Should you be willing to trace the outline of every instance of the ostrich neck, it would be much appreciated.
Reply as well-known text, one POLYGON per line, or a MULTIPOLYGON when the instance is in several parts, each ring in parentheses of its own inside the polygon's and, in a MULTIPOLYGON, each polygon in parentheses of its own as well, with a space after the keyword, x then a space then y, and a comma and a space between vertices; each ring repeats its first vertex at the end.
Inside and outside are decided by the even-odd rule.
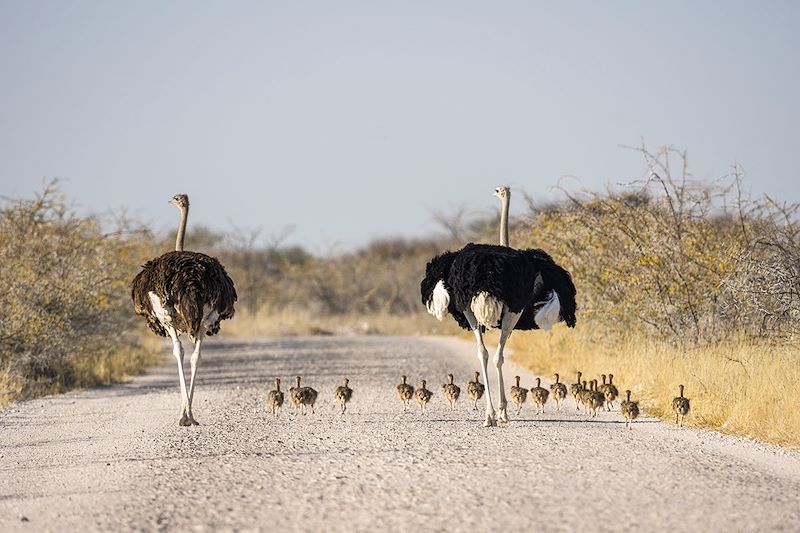
POLYGON ((187 222, 188 216, 188 207, 180 210, 181 215, 180 222, 176 238, 176 251, 184 251, 184 241, 187 222))
POLYGON ((509 237, 508 222, 509 210, 510 192, 509 195, 501 199, 501 207, 500 230, 500 242, 501 246, 509 246, 509 237))

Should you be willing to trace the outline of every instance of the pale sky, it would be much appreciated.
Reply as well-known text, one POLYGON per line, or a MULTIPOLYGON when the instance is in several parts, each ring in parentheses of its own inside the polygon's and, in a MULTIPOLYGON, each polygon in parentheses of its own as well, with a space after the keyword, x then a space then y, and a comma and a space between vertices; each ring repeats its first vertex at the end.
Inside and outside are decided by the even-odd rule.
POLYGON ((601 189, 605 183, 626 182, 640 177, 645 169, 637 154, 620 149, 619 144, 671 145, 688 150, 693 172, 699 177, 718 178, 738 160, 748 172, 747 185, 756 193, 767 192, 787 201, 800 201, 796 153, 800 143, 800 2, 538 2, 440 1, 154 2, 0 0, 0 195, 31 196, 44 176, 64 178, 62 188, 85 214, 123 208, 160 231, 175 227, 178 213, 166 201, 177 192, 189 193, 192 204, 190 222, 226 231, 234 225, 274 233, 290 223, 297 228, 287 241, 319 253, 356 246, 376 237, 421 236, 437 230, 430 213, 461 208, 487 212, 496 208, 493 187, 504 183, 546 200, 563 175, 578 176, 571 188, 601 189))

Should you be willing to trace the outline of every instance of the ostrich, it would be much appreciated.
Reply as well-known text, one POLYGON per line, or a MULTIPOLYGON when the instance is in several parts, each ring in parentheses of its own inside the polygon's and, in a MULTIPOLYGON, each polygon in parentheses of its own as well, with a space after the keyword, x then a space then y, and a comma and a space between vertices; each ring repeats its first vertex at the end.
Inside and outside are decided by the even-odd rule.
POLYGON ((409 401, 413 398, 414 392, 414 387, 407 383, 407 376, 403 374, 402 378, 402 382, 396 386, 398 396, 403 403, 403 412, 406 412, 407 406, 409 401))
POLYGON ((144 317, 150 329, 160 336, 169 336, 173 344, 173 354, 178 364, 178 375, 181 392, 181 406, 179 426, 199 425, 192 415, 192 404, 196 374, 201 358, 201 345, 205 336, 210 336, 219 332, 221 320, 231 318, 234 314, 234 304, 237 298, 233 282, 217 259, 201 253, 184 251, 184 240, 189 208, 188 195, 178 194, 169 201, 180 210, 180 223, 176 239, 176 250, 162 255, 147 262, 133 281, 131 296, 136 314, 144 317), (195 343, 191 358, 191 380, 187 391, 183 367, 184 351, 179 337, 183 332, 195 343))
POLYGON ((570 385, 570 393, 575 400, 576 404, 576 410, 580 411, 580 401, 579 397, 581 392, 583 388, 581 380, 582 373, 577 371, 577 382, 570 385))
POLYGON ((301 376, 295 376, 295 386, 289 388, 290 397, 292 401, 294 408, 294 412, 296 413, 300 407, 302 403, 301 384, 301 376))
POLYGON ((617 387, 613 383, 613 374, 608 374, 608 383, 603 391, 606 399, 606 408, 609 412, 613 406, 613 402, 615 401, 619 394, 617 387))
POLYGON ((550 389, 557 406, 557 410, 561 411, 560 410, 561 406, 561 402, 566 398, 567 394, 567 389, 566 385, 560 382, 560 377, 558 373, 554 374, 555 381, 556 382, 550 385, 550 389))
POLYGON ((511 387, 510 392, 512 403, 516 404, 518 407, 516 414, 519 415, 524 404, 527 398, 527 394, 528 390, 524 387, 520 387, 520 376, 514 376, 515 381, 515 385, 511 387))
POLYGON ((630 423, 634 420, 639 416, 639 411, 638 402, 630 400, 631 390, 626 390, 626 400, 622 401, 621 406, 621 412, 626 422, 626 427, 630 430, 631 428, 630 423))
POLYGON ((672 404, 673 410, 676 414, 676 423, 680 428, 682 425, 683 419, 690 409, 690 400, 684 396, 684 386, 682 383, 679 387, 680 392, 679 396, 674 398, 672 404))
POLYGON ((605 404, 605 394, 597 389, 597 380, 592 380, 590 394, 587 395, 587 409, 592 412, 592 418, 596 417, 598 409, 602 409, 605 404))
POLYGON ((443 393, 445 397, 451 405, 451 409, 455 409, 455 405, 460 395, 460 389, 454 382, 454 377, 451 372, 448 376, 448 383, 442 385, 443 393))
POLYGON ((281 379, 276 377, 275 382, 276 389, 269 391, 267 400, 269 406, 272 413, 277 417, 279 409, 282 407, 284 400, 284 393, 280 389, 281 379))
MULTIPOLYGON (((570 327, 575 327, 575 288, 568 272, 558 265, 545 251, 534 249, 518 250, 505 246, 477 244, 470 243, 457 252, 447 252, 435 257, 427 264, 425 276, 420 285, 422 302, 430 313, 440 320, 449 313, 462 328, 472 330, 475 336, 481 370, 486 377, 489 354, 482 339, 486 328, 497 328, 501 330, 499 343, 493 359, 497 370, 499 417, 491 398, 489 380, 486 380, 486 415, 484 427, 496 426, 498 417, 501 422, 508 422, 507 408, 502 371, 504 347, 513 330, 550 329, 556 322, 563 321, 570 327)), ((508 203, 504 202, 501 218, 501 234, 505 240, 508 234, 508 203)))
POLYGON ((426 388, 427 382, 424 378, 421 382, 421 387, 416 390, 415 393, 417 403, 420 405, 421 410, 421 414, 425 415, 425 407, 429 402, 433 395, 431 391, 426 388))
POLYGON ((349 386, 349 379, 344 377, 343 385, 336 387, 334 395, 335 399, 341 406, 341 414, 343 415, 346 410, 346 406, 352 397, 353 391, 349 386))
POLYGON ((483 396, 484 392, 484 386, 479 380, 480 373, 476 371, 474 381, 470 381, 468 384, 468 394, 470 398, 474 403, 474 410, 477 411, 477 403, 479 399, 483 396))
POLYGON ((536 377, 536 386, 530 389, 531 393, 532 402, 537 406, 537 414, 544 414, 544 407, 548 399, 549 391, 541 386, 541 378, 536 377))

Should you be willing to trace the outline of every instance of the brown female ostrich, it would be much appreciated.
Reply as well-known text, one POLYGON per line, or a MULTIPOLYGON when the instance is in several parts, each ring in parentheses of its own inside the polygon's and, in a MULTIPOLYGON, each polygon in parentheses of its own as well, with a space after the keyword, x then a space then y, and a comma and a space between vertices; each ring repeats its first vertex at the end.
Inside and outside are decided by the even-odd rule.
POLYGON ((231 318, 234 314, 234 303, 237 297, 233 282, 217 259, 201 253, 184 251, 184 239, 189 207, 188 195, 180 194, 169 201, 179 209, 181 217, 176 240, 176 250, 162 255, 147 262, 132 283, 132 299, 135 313, 145 318, 150 329, 160 336, 169 336, 173 344, 173 354, 177 360, 181 397, 180 426, 198 425, 192 414, 192 403, 196 374, 201 358, 201 344, 206 335, 213 335, 219 332, 221 320, 231 318), (179 336, 184 333, 194 342, 194 350, 191 357, 191 380, 187 391, 183 368, 184 351, 179 336))

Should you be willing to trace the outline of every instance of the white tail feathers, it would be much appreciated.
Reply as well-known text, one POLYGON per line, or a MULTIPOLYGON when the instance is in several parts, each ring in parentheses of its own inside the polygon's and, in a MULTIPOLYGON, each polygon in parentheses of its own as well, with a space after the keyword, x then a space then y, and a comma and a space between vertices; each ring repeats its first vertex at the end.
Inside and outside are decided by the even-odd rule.
POLYGON ((426 306, 429 313, 441 321, 448 313, 448 309, 450 301, 450 296, 445 287, 443 280, 439 280, 435 286, 431 299, 428 302, 426 306))
POLYGON ((470 307, 478 322, 480 324, 490 328, 495 328, 499 325, 502 315, 503 307, 503 303, 486 292, 481 292, 472 298, 470 307))
POLYGON ((534 318, 536 323, 539 328, 545 331, 549 331, 560 319, 560 300, 556 291, 551 291, 550 296, 546 303, 537 311, 534 318))

